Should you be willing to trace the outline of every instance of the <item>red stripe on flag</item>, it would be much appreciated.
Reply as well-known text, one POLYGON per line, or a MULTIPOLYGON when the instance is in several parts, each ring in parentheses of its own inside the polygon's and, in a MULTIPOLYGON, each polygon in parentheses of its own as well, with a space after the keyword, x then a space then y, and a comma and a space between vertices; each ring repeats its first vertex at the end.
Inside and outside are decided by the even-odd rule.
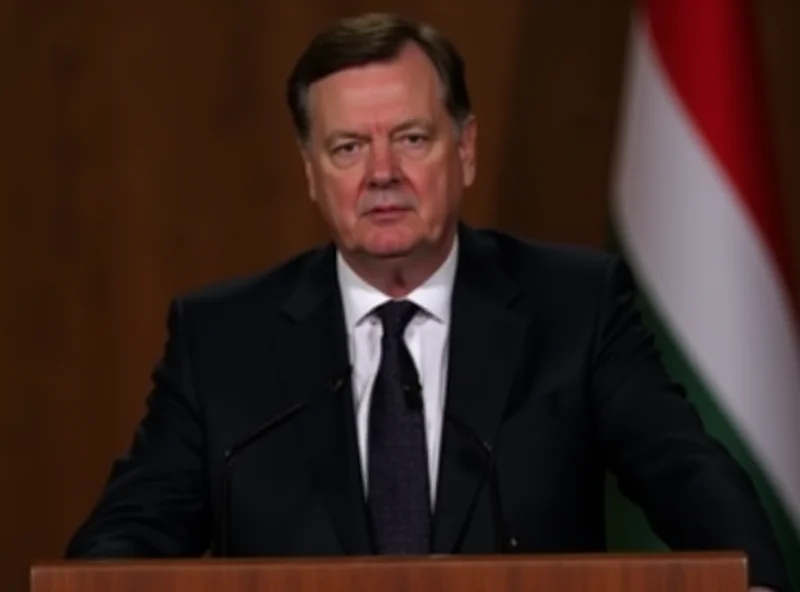
POLYGON ((744 0, 646 0, 646 19, 655 49, 672 84, 698 129, 710 146, 755 222, 792 295, 792 271, 787 240, 782 222, 774 154, 769 140, 763 79, 757 58, 758 52, 754 16, 751 3, 744 0))

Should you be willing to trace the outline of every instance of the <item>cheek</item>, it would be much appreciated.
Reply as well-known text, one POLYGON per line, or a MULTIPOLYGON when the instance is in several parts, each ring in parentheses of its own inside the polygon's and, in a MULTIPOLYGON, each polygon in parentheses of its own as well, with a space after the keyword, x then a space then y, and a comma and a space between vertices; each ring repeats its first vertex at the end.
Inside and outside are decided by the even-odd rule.
POLYGON ((354 212, 358 197, 361 183, 361 177, 356 171, 334 171, 321 175, 322 196, 325 202, 325 207, 335 217, 339 219, 348 219, 355 216, 354 212))
POLYGON ((450 197, 453 193, 455 183, 460 182, 446 162, 442 162, 423 166, 409 167, 407 176, 420 200, 420 207, 423 212, 430 214, 434 213, 438 214, 449 209, 450 197))

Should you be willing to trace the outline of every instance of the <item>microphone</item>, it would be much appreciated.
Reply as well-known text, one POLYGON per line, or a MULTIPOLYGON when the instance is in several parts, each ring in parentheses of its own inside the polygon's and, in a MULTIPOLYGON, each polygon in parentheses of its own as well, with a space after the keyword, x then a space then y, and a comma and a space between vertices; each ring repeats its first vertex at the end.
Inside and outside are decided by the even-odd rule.
POLYGON ((264 438, 297 416, 315 402, 326 396, 338 394, 349 380, 351 375, 351 366, 347 367, 328 383, 323 391, 304 400, 290 406, 276 416, 261 425, 249 435, 236 442, 224 452, 224 463, 221 490, 219 557, 227 557, 229 552, 230 536, 230 489, 233 463, 241 453, 247 450, 250 446, 264 438))
MULTIPOLYGON (((485 470, 489 477, 489 488, 493 529, 495 538, 495 545, 498 552, 505 553, 511 552, 518 547, 518 540, 513 536, 509 536, 509 530, 506 524, 499 487, 498 476, 493 448, 490 443, 483 439, 471 428, 457 417, 448 411, 445 411, 444 419, 452 425, 467 438, 480 453, 480 457, 485 470)), ((418 380, 404 381, 403 388, 407 403, 411 409, 421 409, 423 405, 422 392, 422 387, 418 380)))
POLYGON ((518 546, 518 542, 516 538, 510 535, 505 519, 499 485, 494 450, 491 444, 482 438, 471 428, 450 412, 445 412, 445 419, 470 440, 473 445, 479 452, 485 470, 489 477, 489 490, 492 520, 495 540, 495 546, 498 552, 505 553, 513 552, 518 546))

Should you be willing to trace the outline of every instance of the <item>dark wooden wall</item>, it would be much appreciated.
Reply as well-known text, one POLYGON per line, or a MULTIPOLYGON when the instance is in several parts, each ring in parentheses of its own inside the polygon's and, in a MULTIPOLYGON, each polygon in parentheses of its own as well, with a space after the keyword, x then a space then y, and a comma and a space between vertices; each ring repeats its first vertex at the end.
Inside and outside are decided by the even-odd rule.
MULTIPOLYGON (((392 9, 433 21, 455 39, 465 55, 479 121, 479 182, 468 198, 467 220, 546 239, 603 245, 606 229, 606 205, 630 5, 628 0, 477 0, 459 2, 350 0, 234 1, 189 0, 118 2, 94 0, 0 0, 0 563, 0 590, 23 591, 30 560, 57 556, 98 493, 112 458, 128 444, 149 384, 149 372, 162 347, 164 311, 172 294, 219 278, 257 271, 326 236, 306 194, 283 100, 283 83, 292 61, 310 35, 332 18, 365 10, 392 9)), ((761 1, 759 15, 787 215, 797 265, 800 261, 800 4, 796 0, 761 1)))

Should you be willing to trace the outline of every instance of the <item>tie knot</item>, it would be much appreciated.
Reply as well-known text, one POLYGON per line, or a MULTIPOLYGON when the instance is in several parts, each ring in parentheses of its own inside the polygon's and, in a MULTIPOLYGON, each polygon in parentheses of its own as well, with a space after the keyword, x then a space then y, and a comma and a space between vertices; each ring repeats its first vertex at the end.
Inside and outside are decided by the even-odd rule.
POLYGON ((419 309, 417 305, 410 301, 406 300, 399 301, 390 301, 376 308, 375 312, 381 320, 385 334, 396 338, 402 336, 406 327, 419 309))

